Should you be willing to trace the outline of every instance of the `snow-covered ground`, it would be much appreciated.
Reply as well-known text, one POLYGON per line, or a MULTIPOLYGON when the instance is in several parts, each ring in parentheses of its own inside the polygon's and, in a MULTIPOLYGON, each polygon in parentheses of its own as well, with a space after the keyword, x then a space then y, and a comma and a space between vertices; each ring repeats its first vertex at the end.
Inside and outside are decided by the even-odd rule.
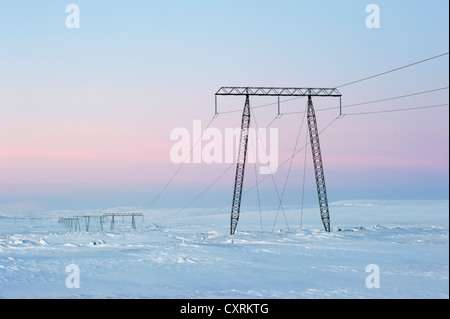
POLYGON ((95 210, 89 212, 59 211, 16 215, 3 213, 0 217, 0 298, 256 298, 449 298, 449 201, 343 201, 330 204, 332 233, 323 232, 317 207, 313 206, 305 208, 302 218, 298 208, 285 208, 285 213, 279 212, 274 226, 277 209, 266 208, 261 215, 257 209, 243 209, 236 236, 229 236, 229 213, 227 209, 212 214, 206 209, 192 209, 178 214, 174 211, 145 211, 143 220, 136 216, 137 230, 131 229, 131 217, 116 217, 114 230, 109 230, 109 219, 100 230, 99 220, 90 220, 90 231, 70 231, 58 223, 58 218, 89 214, 100 215, 106 212, 142 212, 135 208, 118 208, 105 211, 95 210), (366 278, 377 274, 365 271, 368 265, 377 265, 379 269, 379 288, 369 289, 366 285, 366 278), (67 288, 66 279, 77 274, 65 271, 68 265, 76 265, 79 270, 79 288, 67 288))

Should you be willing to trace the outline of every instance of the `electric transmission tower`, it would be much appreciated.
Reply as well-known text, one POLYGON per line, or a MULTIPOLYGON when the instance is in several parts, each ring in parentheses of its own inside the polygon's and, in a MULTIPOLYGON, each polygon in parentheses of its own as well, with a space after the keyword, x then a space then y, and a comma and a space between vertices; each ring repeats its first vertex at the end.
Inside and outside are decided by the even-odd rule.
POLYGON ((233 199, 231 213, 231 221, 230 234, 233 235, 236 230, 239 218, 245 172, 245 165, 247 153, 249 127, 251 118, 250 103, 250 96, 274 96, 278 97, 278 115, 280 115, 280 97, 285 96, 293 97, 308 96, 308 101, 307 116, 310 140, 312 152, 320 211, 320 215, 326 232, 330 232, 330 220, 328 203, 322 157, 320 146, 318 129, 316 117, 312 101, 312 97, 337 97, 342 98, 340 92, 334 88, 290 88, 268 87, 221 87, 215 95, 216 99, 215 111, 217 115, 217 96, 245 96, 246 98, 242 117, 240 141, 239 145, 233 199))

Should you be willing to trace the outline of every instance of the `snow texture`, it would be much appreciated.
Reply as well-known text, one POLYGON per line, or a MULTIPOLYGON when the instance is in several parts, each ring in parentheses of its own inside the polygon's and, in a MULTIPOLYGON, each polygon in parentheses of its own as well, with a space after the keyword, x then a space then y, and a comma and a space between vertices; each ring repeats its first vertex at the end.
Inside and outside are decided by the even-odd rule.
MULTIPOLYGON (((62 211, 8 215, 4 213, 0 217, 0 298, 235 298, 239 299, 270 298, 290 299, 317 298, 449 298, 449 201, 344 201, 330 204, 332 232, 327 234, 322 228, 317 207, 307 207, 302 215, 299 208, 290 207, 277 213, 277 209, 266 208, 261 215, 258 209, 243 209, 236 234, 229 236, 229 212, 225 210, 212 214, 206 209, 192 209, 179 214, 174 211, 144 211, 144 220, 136 216, 136 229, 131 229, 131 217, 116 217, 114 231, 106 221, 102 232, 97 220, 90 220, 90 232, 82 231, 71 231, 58 224, 58 217, 73 217, 82 213, 73 211, 62 211), (371 275, 365 268, 372 263, 379 267, 380 287, 369 289, 366 285, 366 278, 371 275), (80 288, 67 288, 66 279, 74 273, 65 271, 68 265, 78 265, 80 288)), ((117 208, 105 211, 93 210, 89 214, 100 215, 106 212, 143 212, 135 208, 117 208)))

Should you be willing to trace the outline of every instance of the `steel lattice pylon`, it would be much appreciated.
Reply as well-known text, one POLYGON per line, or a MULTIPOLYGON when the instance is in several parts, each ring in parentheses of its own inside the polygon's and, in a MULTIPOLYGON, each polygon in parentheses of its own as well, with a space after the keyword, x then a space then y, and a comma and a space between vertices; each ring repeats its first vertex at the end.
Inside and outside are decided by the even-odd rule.
POLYGON ((239 218, 242 193, 243 187, 245 167, 247 152, 248 138, 250 122, 250 104, 249 97, 250 96, 246 95, 246 99, 242 117, 241 131, 237 162, 235 182, 231 214, 231 221, 230 234, 232 235, 235 233, 239 218))
MULTIPOLYGON (((243 186, 246 159, 248 142, 248 137, 250 121, 250 105, 249 96, 274 96, 278 97, 278 115, 280 115, 280 96, 308 96, 308 106, 307 115, 309 130, 315 173, 321 218, 326 231, 330 233, 330 220, 322 157, 319 140, 319 135, 315 113, 311 97, 337 97, 341 98, 341 93, 335 88, 291 88, 269 87, 222 87, 216 93, 215 108, 216 116, 218 113, 217 96, 246 96, 246 100, 242 118, 241 132, 238 156, 231 214, 231 224, 230 235, 235 233, 239 217, 243 186)), ((340 113, 342 116, 342 106, 340 102, 340 113)))
POLYGON ((324 172, 318 130, 316 118, 311 96, 308 96, 308 101, 307 116, 312 154, 315 172, 316 183, 320 209, 320 213, 323 224, 326 231, 330 233, 330 219, 327 195, 326 189, 324 172))

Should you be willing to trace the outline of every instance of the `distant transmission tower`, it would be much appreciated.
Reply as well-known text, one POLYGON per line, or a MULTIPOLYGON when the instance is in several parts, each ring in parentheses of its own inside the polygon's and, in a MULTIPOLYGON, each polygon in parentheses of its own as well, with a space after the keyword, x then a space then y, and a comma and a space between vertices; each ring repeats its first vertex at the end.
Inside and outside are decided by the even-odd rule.
POLYGON ((330 233, 330 219, 324 172, 316 117, 312 101, 312 97, 337 97, 342 98, 340 92, 334 88, 289 88, 267 87, 221 87, 216 94, 216 101, 215 110, 217 115, 217 96, 245 96, 246 98, 242 117, 240 141, 238 153, 233 199, 231 213, 231 220, 230 235, 235 234, 239 218, 245 170, 245 166, 248 144, 248 134, 251 116, 250 107, 250 96, 274 96, 278 97, 278 115, 280 115, 280 96, 292 96, 308 96, 308 107, 307 114, 309 133, 312 151, 318 197, 321 217, 325 230, 330 233))

